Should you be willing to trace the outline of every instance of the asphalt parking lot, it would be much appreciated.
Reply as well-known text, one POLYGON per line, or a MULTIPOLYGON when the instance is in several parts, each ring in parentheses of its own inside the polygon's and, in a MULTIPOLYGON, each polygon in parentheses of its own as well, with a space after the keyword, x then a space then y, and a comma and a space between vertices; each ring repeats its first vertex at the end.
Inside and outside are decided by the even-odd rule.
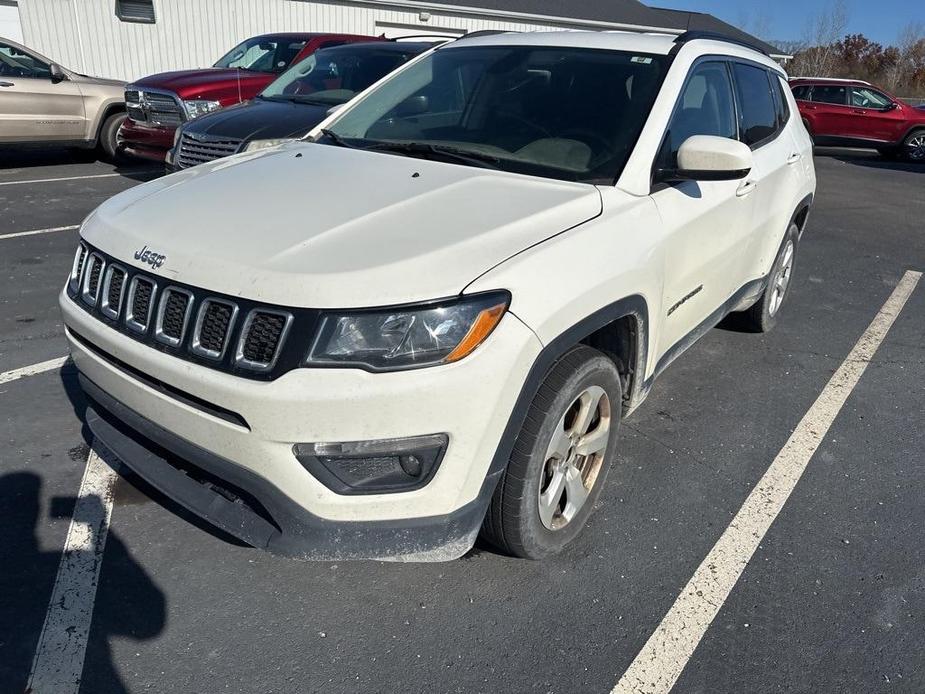
MULTIPOLYGON (((909 270, 925 271, 925 167, 885 162, 870 153, 818 151, 819 196, 798 254, 794 288, 776 331, 760 337, 724 325, 707 335, 665 373, 644 405, 624 424, 619 457, 588 530, 565 556, 539 563, 511 560, 479 546, 462 560, 445 564, 301 563, 280 559, 229 541, 127 474, 115 484, 108 537, 89 596, 80 596, 85 619, 85 657, 70 674, 86 692, 609 692, 620 681, 803 418, 909 270)), ((809 462, 808 467, 688 659, 675 686, 675 692, 925 692, 925 322, 925 281, 916 287, 809 462)), ((81 419, 84 407, 72 366, 58 362, 31 376, 28 367, 67 355, 56 303, 76 246, 78 224, 97 204, 157 174, 143 163, 115 166, 65 154, 0 155, 0 509, 0 692, 23 692, 30 680, 91 444, 81 419)))

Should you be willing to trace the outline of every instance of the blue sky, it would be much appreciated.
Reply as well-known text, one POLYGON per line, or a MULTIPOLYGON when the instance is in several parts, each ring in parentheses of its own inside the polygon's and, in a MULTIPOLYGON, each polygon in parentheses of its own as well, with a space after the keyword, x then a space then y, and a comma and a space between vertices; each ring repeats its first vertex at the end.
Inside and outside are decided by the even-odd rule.
MULTIPOLYGON (((824 0, 643 0, 650 6, 689 10, 709 13, 747 30, 755 30, 756 26, 766 25, 768 29, 764 38, 772 40, 798 40, 802 38, 809 19, 829 3, 824 0)), ((910 21, 919 21, 925 24, 925 0, 847 0, 850 17, 849 33, 862 33, 873 40, 888 44, 895 40, 901 29, 910 21)))

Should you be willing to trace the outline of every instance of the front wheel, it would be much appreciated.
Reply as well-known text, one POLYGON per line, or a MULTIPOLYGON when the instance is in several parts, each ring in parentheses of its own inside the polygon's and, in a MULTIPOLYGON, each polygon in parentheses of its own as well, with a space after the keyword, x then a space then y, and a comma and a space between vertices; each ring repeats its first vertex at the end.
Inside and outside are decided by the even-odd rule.
POLYGON ((114 113, 107 117, 101 126, 99 134, 98 145, 107 159, 113 161, 119 159, 118 144, 118 132, 127 117, 125 113, 114 113))
POLYGON ((904 141, 902 149, 903 156, 909 161, 919 163, 925 162, 925 130, 918 130, 908 135, 904 141))
POLYGON ((757 302, 742 314, 747 328, 757 332, 768 332, 773 328, 777 321, 784 302, 788 295, 793 275, 797 247, 799 236, 799 229, 796 224, 792 224, 780 248, 768 278, 768 284, 764 292, 757 302))
POLYGON ((531 406, 515 445, 509 464, 496 490, 482 529, 482 537, 506 553, 524 558, 539 559, 559 553, 577 537, 591 514, 615 454, 617 432, 622 409, 622 391, 620 375, 614 362, 604 354, 589 347, 579 345, 557 362, 542 384, 531 406))

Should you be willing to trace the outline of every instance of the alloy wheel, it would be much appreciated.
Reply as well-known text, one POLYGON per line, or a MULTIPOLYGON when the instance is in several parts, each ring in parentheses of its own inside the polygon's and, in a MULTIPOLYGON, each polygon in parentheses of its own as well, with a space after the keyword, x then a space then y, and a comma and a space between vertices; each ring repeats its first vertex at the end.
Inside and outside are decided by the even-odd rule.
POLYGON ((771 290, 771 295, 768 307, 768 312, 771 317, 775 316, 781 307, 791 280, 794 260, 795 247, 793 241, 789 240, 783 254, 783 259, 779 268, 772 281, 771 290))
POLYGON ((539 515, 544 526, 550 530, 558 530, 570 523, 584 506, 601 470, 609 440, 611 424, 611 402, 605 391, 597 386, 591 386, 577 396, 560 419, 547 449, 538 498, 539 515))
POLYGON ((911 138, 907 143, 907 154, 909 158, 914 161, 925 161, 925 133, 919 133, 911 138))

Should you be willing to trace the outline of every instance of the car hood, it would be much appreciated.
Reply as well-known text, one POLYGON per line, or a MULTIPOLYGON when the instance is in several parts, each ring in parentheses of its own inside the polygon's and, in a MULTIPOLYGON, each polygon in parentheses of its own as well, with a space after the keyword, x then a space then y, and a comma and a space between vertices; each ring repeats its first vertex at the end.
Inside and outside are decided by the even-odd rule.
POLYGON ((81 233, 87 241, 124 262, 172 280, 226 294, 286 306, 342 308, 399 304, 458 295, 478 276, 521 251, 599 215, 602 203, 596 187, 432 161, 301 142, 259 152, 244 154, 197 167, 134 188, 107 201, 88 219, 81 233), (166 258, 156 270, 134 258, 143 247, 166 258))
POLYGON ((191 99, 210 96, 215 91, 226 90, 231 86, 240 86, 242 93, 249 94, 260 89, 277 76, 269 73, 253 72, 231 68, 208 68, 196 70, 168 72, 152 75, 132 83, 133 87, 166 90, 177 94, 184 99, 191 99))
POLYGON ((244 139, 300 137, 306 134, 316 125, 326 118, 331 106, 260 100, 250 102, 230 107, 196 119, 185 126, 184 132, 230 138, 244 139))

